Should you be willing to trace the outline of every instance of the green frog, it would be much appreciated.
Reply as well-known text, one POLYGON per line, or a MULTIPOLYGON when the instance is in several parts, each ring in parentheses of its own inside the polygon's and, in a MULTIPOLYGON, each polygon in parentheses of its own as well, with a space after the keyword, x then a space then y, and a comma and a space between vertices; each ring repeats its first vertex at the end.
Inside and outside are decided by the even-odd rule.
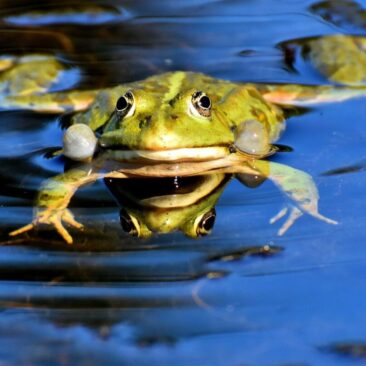
MULTIPOLYGON (((74 112, 70 125, 64 134, 62 154, 68 159, 78 163, 75 167, 44 182, 37 198, 34 218, 31 223, 10 233, 11 236, 22 234, 42 224, 52 225, 69 245, 74 241, 64 224, 79 229, 83 228, 68 208, 71 198, 80 187, 100 179, 147 177, 153 178, 220 174, 224 173, 235 174, 240 178, 260 176, 271 180, 292 200, 292 205, 282 210, 270 222, 275 222, 288 213, 288 217, 279 231, 280 236, 305 212, 330 224, 337 222, 318 213, 318 191, 310 175, 288 166, 269 161, 267 157, 278 151, 275 144, 285 128, 285 117, 283 107, 341 100, 366 94, 363 88, 347 87, 284 85, 260 85, 240 83, 217 79, 200 73, 178 71, 152 76, 144 80, 100 90, 46 92, 44 80, 37 91, 33 66, 29 72, 31 83, 24 83, 28 76, 23 63, 11 62, 5 72, 7 86, 0 95, 0 106, 4 109, 24 109, 52 113, 74 112), (23 86, 21 92, 8 92, 13 89, 18 90, 16 69, 22 65, 23 86), (32 85, 31 93, 26 90, 26 84, 32 85)), ((159 231, 156 226, 151 230, 136 230, 143 225, 141 216, 131 221, 134 228, 130 230, 142 237, 150 236, 152 231, 159 231)), ((39 61, 49 68, 48 74, 56 74, 50 70, 59 68, 58 62, 39 61)), ((202 217, 209 207, 201 207, 189 217, 202 217)), ((202 235, 200 229, 185 229, 192 236, 202 235)))

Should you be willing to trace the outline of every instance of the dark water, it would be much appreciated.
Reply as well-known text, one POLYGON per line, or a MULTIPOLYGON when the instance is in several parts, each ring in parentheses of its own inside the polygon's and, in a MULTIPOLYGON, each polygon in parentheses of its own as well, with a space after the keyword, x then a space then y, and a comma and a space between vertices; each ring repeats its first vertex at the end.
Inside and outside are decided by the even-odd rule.
MULTIPOLYGON (((0 250, 0 365, 329 365, 348 365, 366 363, 366 297, 365 160, 366 154, 365 101, 360 99, 312 109, 290 119, 287 130, 280 143, 293 147, 294 152, 275 155, 273 160, 310 172, 319 187, 321 212, 341 222, 338 226, 331 226, 305 215, 282 237, 277 236, 278 225, 269 225, 268 220, 286 203, 283 195, 268 181, 256 189, 244 188, 238 181, 232 181, 219 199, 215 229, 211 236, 192 241, 177 232, 143 241, 125 236, 120 227, 117 206, 102 182, 80 190, 72 202, 73 213, 91 230, 75 235, 75 245, 68 246, 52 233, 31 234, 10 240, 6 233, 31 219, 33 199, 41 181, 64 170, 62 160, 44 158, 47 148, 60 145, 62 133, 56 117, 25 112, 2 112, 0 116, 0 175, 2 246, 0 250)), ((53 53, 70 66, 81 67, 82 73, 81 88, 110 86, 169 70, 201 71, 217 77, 240 81, 321 83, 326 81, 299 59, 292 66, 285 62, 282 44, 302 38, 337 33, 366 34, 361 12, 366 2, 359 2, 357 13, 360 18, 324 15, 314 1, 277 0, 238 1, 193 0, 181 1, 139 1, 98 2, 103 12, 98 18, 80 14, 91 3, 79 1, 78 16, 46 16, 31 19, 21 14, 40 8, 35 1, 3 1, 0 10, 0 54, 53 53)), ((44 6, 50 13, 72 6, 72 2, 50 2, 44 6)))

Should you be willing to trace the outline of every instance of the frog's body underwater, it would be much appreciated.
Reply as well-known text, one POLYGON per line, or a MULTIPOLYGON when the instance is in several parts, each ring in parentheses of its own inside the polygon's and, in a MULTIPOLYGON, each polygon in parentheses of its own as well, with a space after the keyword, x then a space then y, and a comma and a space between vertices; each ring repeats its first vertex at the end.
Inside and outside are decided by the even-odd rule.
MULTIPOLYGON (((38 57, 3 67, 8 69, 3 72, 7 87, 0 104, 5 109, 30 109, 41 112, 76 112, 71 119, 71 126, 65 131, 63 154, 70 159, 84 163, 77 167, 46 181, 38 196, 35 217, 32 223, 12 232, 12 236, 25 232, 40 224, 52 224, 67 243, 72 243, 72 237, 64 227, 63 222, 78 228, 82 227, 67 208, 71 198, 79 187, 101 178, 160 177, 190 176, 217 173, 231 173, 266 177, 270 179, 290 197, 294 203, 287 220, 280 230, 281 235, 304 211, 329 223, 337 223, 319 214, 317 189, 310 176, 304 172, 263 159, 276 151, 274 144, 284 130, 284 113, 280 105, 301 105, 345 99, 366 94, 362 87, 335 88, 331 86, 307 87, 294 85, 272 86, 237 83, 216 79, 200 73, 176 71, 150 77, 144 80, 98 91, 75 91, 47 93, 44 79, 41 91, 37 91, 32 82, 32 92, 12 88, 14 82, 11 73, 20 78, 16 68, 22 68, 22 81, 29 79, 25 64, 35 68, 34 63, 50 65, 50 59, 38 57)), ((193 228, 184 231, 193 237, 199 235, 199 229, 193 228)), ((53 58, 55 72, 48 72, 56 78, 59 65, 53 58)), ((195 212, 195 216, 204 216, 205 208, 200 206, 200 212, 195 212)), ((152 235, 150 230, 137 231, 142 236, 152 235)), ((173 227, 182 228, 187 222, 183 219, 173 227)), ((286 214, 286 208, 274 218, 273 222, 286 214)), ((134 225, 140 225, 135 218, 134 225)))

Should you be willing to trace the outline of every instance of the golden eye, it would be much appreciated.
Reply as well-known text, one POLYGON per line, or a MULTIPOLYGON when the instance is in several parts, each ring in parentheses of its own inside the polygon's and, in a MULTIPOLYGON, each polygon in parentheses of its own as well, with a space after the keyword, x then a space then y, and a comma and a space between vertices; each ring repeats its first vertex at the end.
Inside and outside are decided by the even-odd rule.
POLYGON ((209 211, 202 215, 202 216, 199 220, 197 225, 196 232, 197 236, 203 236, 209 234, 214 226, 216 215, 215 209, 214 208, 209 211))
POLYGON ((191 110, 192 114, 205 117, 210 117, 211 115, 211 108, 212 104, 210 99, 205 93, 201 91, 197 91, 192 95, 191 104, 191 110))
POLYGON ((132 236, 139 237, 140 235, 140 226, 138 220, 127 212, 126 210, 122 209, 120 211, 120 223, 123 230, 125 232, 131 235, 132 236))
POLYGON ((132 116, 134 112, 135 108, 135 102, 134 97, 131 91, 128 91, 116 101, 116 110, 119 116, 124 117, 132 116))

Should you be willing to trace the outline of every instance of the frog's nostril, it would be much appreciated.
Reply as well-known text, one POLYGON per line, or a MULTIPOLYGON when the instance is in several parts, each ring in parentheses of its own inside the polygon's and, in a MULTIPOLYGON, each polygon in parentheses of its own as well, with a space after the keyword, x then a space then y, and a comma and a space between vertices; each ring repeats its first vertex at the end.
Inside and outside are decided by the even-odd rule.
POLYGON ((139 124, 139 128, 142 129, 149 127, 151 123, 152 117, 153 116, 149 115, 144 118, 140 120, 139 124))

